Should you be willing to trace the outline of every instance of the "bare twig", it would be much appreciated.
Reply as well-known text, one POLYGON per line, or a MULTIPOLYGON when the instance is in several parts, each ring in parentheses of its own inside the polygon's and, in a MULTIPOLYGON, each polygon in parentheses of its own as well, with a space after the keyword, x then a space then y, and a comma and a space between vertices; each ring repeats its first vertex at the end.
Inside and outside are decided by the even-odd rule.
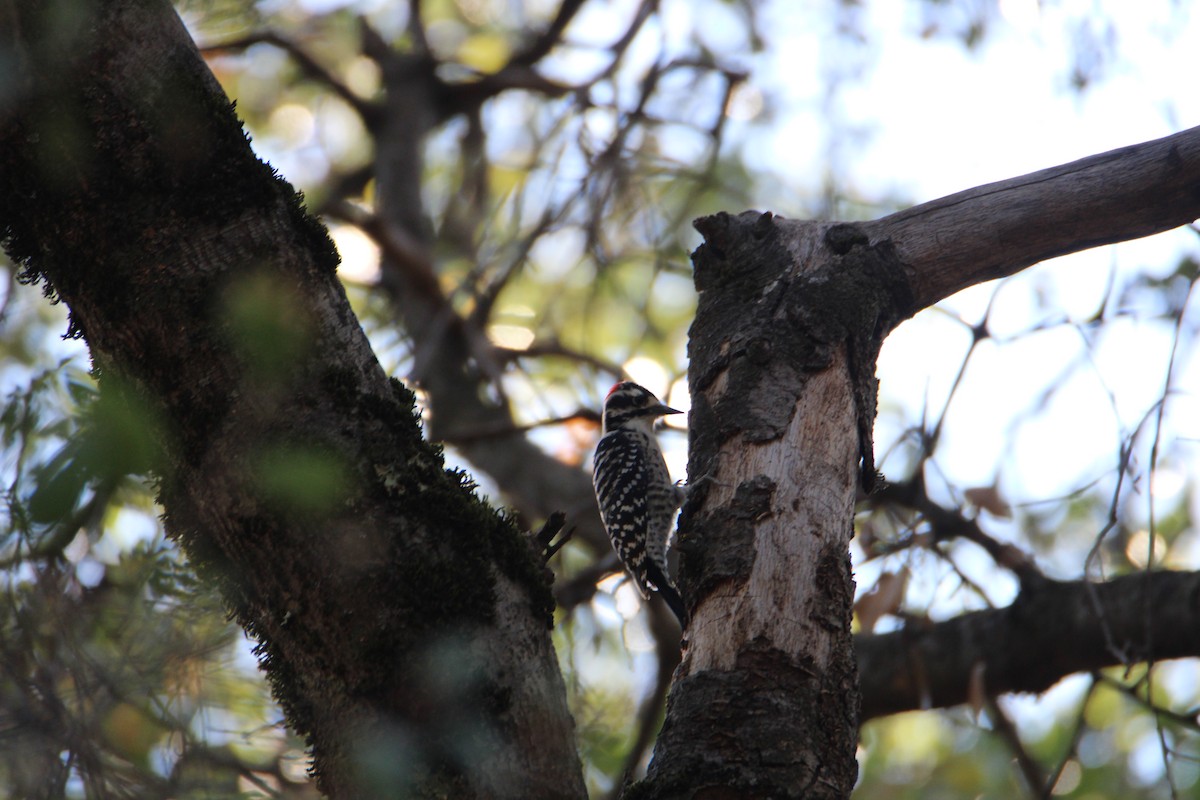
POLYGON ((566 613, 571 613, 575 607, 589 603, 597 592, 597 584, 606 577, 621 570, 622 566, 616 554, 609 548, 608 552, 590 565, 567 580, 555 584, 555 598, 557 606, 566 613))
POLYGON ((417 55, 427 55, 431 53, 421 9, 421 0, 408 0, 409 14, 407 25, 407 30, 412 39, 417 55))
POLYGON ((566 29, 584 3, 584 0, 563 0, 554 19, 549 26, 530 41, 528 45, 513 56, 508 65, 532 66, 546 56, 553 48, 559 44, 566 29))
POLYGON ((244 50, 255 44, 266 44, 279 48, 290 55, 304 74, 311 79, 326 86, 358 112, 364 120, 369 120, 376 110, 371 103, 354 92, 343 82, 317 61, 295 42, 273 31, 260 31, 219 43, 208 45, 200 48, 203 54, 217 54, 228 51, 239 51, 244 50))
POLYGON ((585 364, 619 379, 624 379, 628 377, 621 366, 597 356, 571 348, 556 340, 546 340, 533 342, 529 347, 522 349, 496 347, 496 359, 502 363, 518 361, 529 358, 560 357, 585 364))
POLYGON ((543 525, 535 535, 535 539, 541 547, 543 562, 548 562, 570 539, 574 531, 574 527, 563 532, 566 519, 565 513, 556 511, 548 516, 543 525), (560 537, 556 542, 554 537, 560 537))
POLYGON ((1041 789, 1039 797, 1043 800, 1050 800, 1054 790, 1066 766, 1075 755, 1080 741, 1087 727, 1086 716, 1087 707, 1095 691, 1099 673, 1093 672, 1091 682, 1079 706, 1072 732, 1067 745, 1055 768, 1051 771, 1041 789))
POLYGON ((503 437, 525 433, 538 428, 559 425, 578 420, 599 424, 600 420, 598 413, 588 409, 581 409, 569 415, 545 419, 530 423, 522 424, 499 423, 490 427, 481 427, 447 431, 443 433, 442 440, 448 443, 459 445, 491 438, 503 437))
POLYGON ((1025 780, 1032 798, 1040 796, 1046 781, 1041 766, 1034 760, 1025 747, 1015 727, 1000 705, 997 698, 989 694, 987 698, 987 709, 995 730, 1007 744, 1025 780))
POLYGON ((923 478, 918 470, 909 480, 902 483, 889 483, 870 497, 870 504, 876 506, 892 503, 915 510, 921 514, 930 526, 934 541, 944 541, 954 538, 962 538, 977 544, 987 552, 997 564, 1012 571, 1023 584, 1042 579, 1042 574, 1031 557, 1016 546, 998 541, 983 531, 976 520, 968 518, 956 509, 952 510, 941 507, 930 498, 925 490, 923 478))

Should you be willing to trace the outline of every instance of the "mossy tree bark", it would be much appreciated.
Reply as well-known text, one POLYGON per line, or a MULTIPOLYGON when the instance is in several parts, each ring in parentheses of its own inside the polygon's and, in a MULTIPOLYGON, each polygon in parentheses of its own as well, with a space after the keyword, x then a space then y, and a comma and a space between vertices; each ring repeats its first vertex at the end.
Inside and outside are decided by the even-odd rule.
POLYGON ((585 793, 565 693, 550 639, 552 600, 538 553, 511 521, 478 501, 466 476, 445 470, 439 449, 423 441, 411 393, 381 371, 335 275, 337 256, 323 228, 306 215, 293 189, 254 156, 229 103, 170 6, 159 2, 47 3, 11 0, 0 5, 0 50, 7 54, 0 118, 0 223, 8 251, 25 274, 70 307, 71 332, 86 339, 103 392, 135 409, 156 440, 154 463, 168 527, 201 573, 217 583, 237 619, 258 641, 262 664, 291 726, 310 739, 318 785, 330 796, 577 797, 585 793))

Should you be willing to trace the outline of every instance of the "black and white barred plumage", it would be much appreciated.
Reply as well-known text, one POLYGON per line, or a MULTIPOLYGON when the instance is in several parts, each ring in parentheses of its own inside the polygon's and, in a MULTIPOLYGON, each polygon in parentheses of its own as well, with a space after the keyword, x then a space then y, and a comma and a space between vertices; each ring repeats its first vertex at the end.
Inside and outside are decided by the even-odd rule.
POLYGON ((686 616, 681 598, 669 576, 666 553, 675 513, 680 504, 681 492, 671 480, 653 430, 654 423, 659 417, 680 412, 666 406, 640 385, 630 382, 621 382, 612 387, 605 400, 603 416, 603 434, 595 450, 593 481, 602 518, 614 549, 645 599, 656 589, 684 625, 686 616))

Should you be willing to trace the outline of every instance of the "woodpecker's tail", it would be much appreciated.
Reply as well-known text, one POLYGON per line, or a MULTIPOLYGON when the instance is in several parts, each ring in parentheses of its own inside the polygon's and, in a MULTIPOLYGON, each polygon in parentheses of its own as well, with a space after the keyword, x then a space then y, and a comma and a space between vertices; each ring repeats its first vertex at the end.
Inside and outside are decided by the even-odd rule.
POLYGON ((647 570, 647 576, 655 586, 659 594, 667 604, 679 621, 681 628, 687 629, 687 613, 683 602, 675 587, 652 560, 648 559, 647 570))

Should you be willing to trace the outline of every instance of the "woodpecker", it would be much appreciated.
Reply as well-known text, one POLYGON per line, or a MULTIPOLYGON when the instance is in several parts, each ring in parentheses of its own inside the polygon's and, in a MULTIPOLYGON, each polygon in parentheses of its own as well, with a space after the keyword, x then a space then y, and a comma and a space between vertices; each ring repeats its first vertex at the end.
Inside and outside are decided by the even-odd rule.
POLYGON ((662 416, 682 413, 663 404, 651 393, 635 382, 619 382, 610 389, 604 403, 602 436, 595 451, 593 481, 601 516, 615 551, 633 579, 642 597, 648 599, 652 590, 656 590, 685 627, 686 616, 682 601, 669 576, 666 558, 667 543, 671 532, 674 515, 680 504, 682 492, 671 480, 653 429, 655 421, 662 416))

